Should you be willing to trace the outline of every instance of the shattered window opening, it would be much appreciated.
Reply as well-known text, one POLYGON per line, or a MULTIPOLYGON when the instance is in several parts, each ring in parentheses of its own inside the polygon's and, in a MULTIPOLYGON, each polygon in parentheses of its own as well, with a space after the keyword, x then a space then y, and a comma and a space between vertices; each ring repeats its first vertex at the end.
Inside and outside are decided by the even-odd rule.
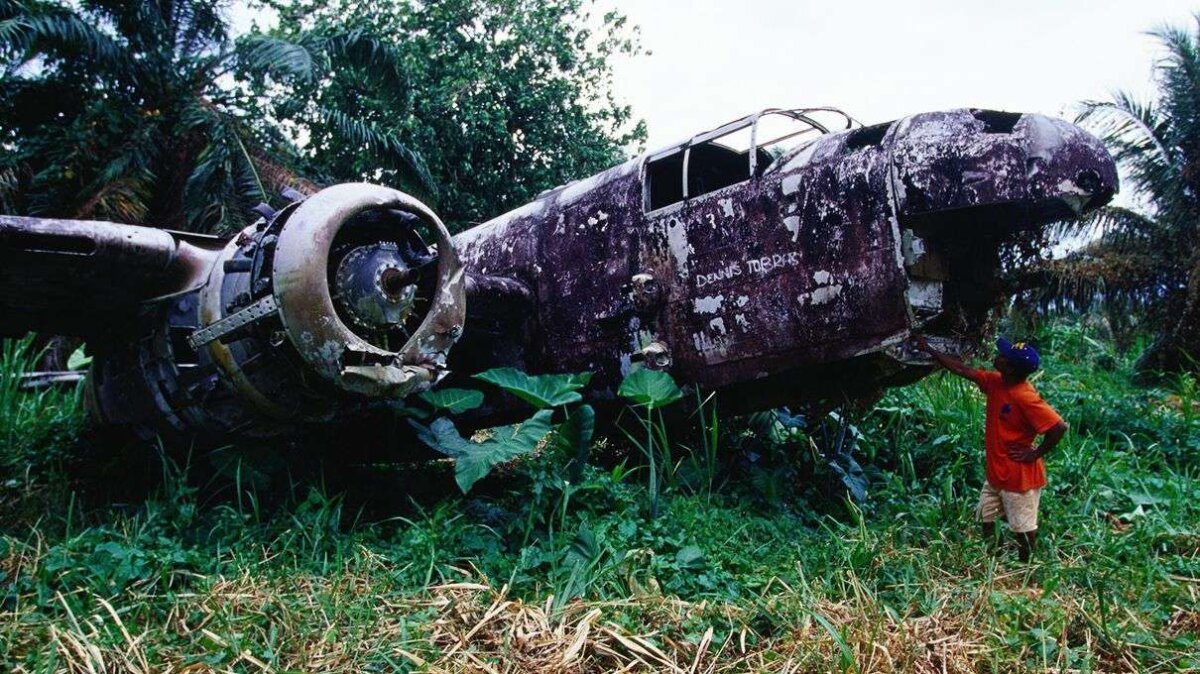
POLYGON ((880 124, 858 128, 851 132, 846 139, 846 149, 853 150, 879 145, 894 122, 887 122, 880 124))
POLYGON ((984 132, 991 134, 1005 134, 1012 133, 1017 123, 1022 117, 1022 113, 1014 113, 1002 111, 986 110, 975 109, 971 111, 972 116, 984 123, 984 132))
POLYGON ((739 152, 713 140, 697 145, 688 149, 685 161, 685 168, 687 175, 687 198, 695 198, 747 180, 750 176, 749 151, 739 152))
POLYGON ((836 124, 849 129, 854 122, 850 117, 834 109, 813 108, 792 110, 767 110, 733 122, 696 137, 677 148, 650 157, 645 164, 644 207, 648 213, 703 195, 714 192, 761 175, 778 159, 797 147, 811 141, 813 136, 829 133, 834 124, 814 119, 813 114, 834 116, 836 124))
POLYGON ((755 144, 759 151, 756 156, 753 168, 755 175, 762 175, 771 163, 791 150, 812 140, 814 136, 826 134, 826 129, 813 121, 789 112, 768 111, 759 116, 755 123, 754 130, 755 144))
POLYGON ((674 153, 647 163, 646 175, 647 211, 653 211, 683 201, 683 150, 674 153))
MULTIPOLYGON (((748 180, 751 175, 750 149, 753 145, 753 126, 755 117, 750 117, 699 137, 678 151, 649 161, 646 172, 647 210, 653 211, 748 180)), ((761 154, 769 161, 770 157, 760 150, 761 154)))
POLYGON ((794 154, 795 150, 815 142, 818 137, 831 133, 849 130, 859 123, 843 111, 833 108, 812 108, 767 110, 760 114, 755 127, 757 148, 765 151, 768 158, 765 162, 758 159, 760 155, 756 154, 753 169, 755 176, 762 176, 783 157, 794 154))

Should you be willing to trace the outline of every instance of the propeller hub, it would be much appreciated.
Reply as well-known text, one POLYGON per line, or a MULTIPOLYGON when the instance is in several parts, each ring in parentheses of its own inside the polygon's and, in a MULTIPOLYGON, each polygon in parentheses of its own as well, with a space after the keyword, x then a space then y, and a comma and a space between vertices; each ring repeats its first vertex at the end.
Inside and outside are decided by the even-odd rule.
POLYGON ((412 313, 417 292, 416 282, 418 275, 406 262, 395 243, 382 242, 357 247, 348 252, 338 265, 335 283, 335 302, 344 315, 357 326, 373 333, 401 327, 412 313))

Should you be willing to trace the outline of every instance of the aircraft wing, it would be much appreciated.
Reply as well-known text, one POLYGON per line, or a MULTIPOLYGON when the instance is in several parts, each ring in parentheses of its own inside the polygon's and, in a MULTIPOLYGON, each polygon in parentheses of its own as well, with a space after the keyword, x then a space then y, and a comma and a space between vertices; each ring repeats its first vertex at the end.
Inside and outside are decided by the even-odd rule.
POLYGON ((17 335, 32 331, 89 338, 101 336, 124 337, 140 333, 144 315, 162 300, 203 285, 213 260, 226 242, 223 238, 96 221, 58 220, 0 215, 0 335, 17 335))

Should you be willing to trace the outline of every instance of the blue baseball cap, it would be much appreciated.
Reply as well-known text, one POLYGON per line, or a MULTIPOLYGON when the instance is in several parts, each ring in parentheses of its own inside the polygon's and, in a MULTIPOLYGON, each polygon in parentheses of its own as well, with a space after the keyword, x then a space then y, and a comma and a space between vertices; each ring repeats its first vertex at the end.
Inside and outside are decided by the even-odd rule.
POLYGON ((999 354, 1012 363, 1026 366, 1031 372, 1037 370, 1040 365, 1040 355, 1032 345, 1026 342, 1013 342, 1001 336, 996 343, 999 354))

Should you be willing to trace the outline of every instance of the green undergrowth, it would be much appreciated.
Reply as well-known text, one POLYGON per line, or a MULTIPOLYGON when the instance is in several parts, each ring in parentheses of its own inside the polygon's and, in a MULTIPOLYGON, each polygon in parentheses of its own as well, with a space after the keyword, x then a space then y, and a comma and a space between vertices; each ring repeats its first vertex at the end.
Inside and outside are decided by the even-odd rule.
MULTIPOLYGON (((1130 361, 1094 336, 1061 324, 1042 336, 1046 367, 1035 383, 1073 428, 1047 462, 1051 483, 1043 497, 1041 539, 1034 564, 1020 565, 1011 549, 993 556, 976 535, 971 512, 981 480, 982 397, 968 385, 941 373, 889 394, 870 411, 850 412, 857 457, 871 482, 865 501, 850 502, 819 459, 820 435, 813 430, 766 442, 747 420, 668 420, 672 447, 652 518, 645 456, 614 437, 599 442, 582 472, 549 447, 500 471, 463 497, 446 463, 325 480, 294 476, 283 491, 256 487, 250 465, 222 481, 195 478, 200 459, 149 454, 160 477, 148 494, 127 502, 96 498, 88 477, 73 470, 66 434, 76 428, 78 396, 55 391, 31 395, 0 389, 3 479, 0 495, 0 667, 7 671, 480 671, 533 671, 528 646, 503 619, 515 601, 559 629, 567 653, 584 611, 598 610, 578 656, 546 659, 545 671, 606 671, 625 653, 640 671, 668 669, 636 646, 645 643, 687 668, 702 659, 709 671, 1175 671, 1200 668, 1200 401, 1195 380, 1184 376, 1153 390, 1130 385, 1130 361), (364 491, 396 492, 416 471, 420 483, 445 486, 438 494, 380 501, 364 491), (645 642, 613 641, 614 656, 600 639, 610 633, 641 636, 645 642)), ((21 355, 5 350, 6 387, 21 355)), ((623 427, 646 433, 636 416, 623 427)))

